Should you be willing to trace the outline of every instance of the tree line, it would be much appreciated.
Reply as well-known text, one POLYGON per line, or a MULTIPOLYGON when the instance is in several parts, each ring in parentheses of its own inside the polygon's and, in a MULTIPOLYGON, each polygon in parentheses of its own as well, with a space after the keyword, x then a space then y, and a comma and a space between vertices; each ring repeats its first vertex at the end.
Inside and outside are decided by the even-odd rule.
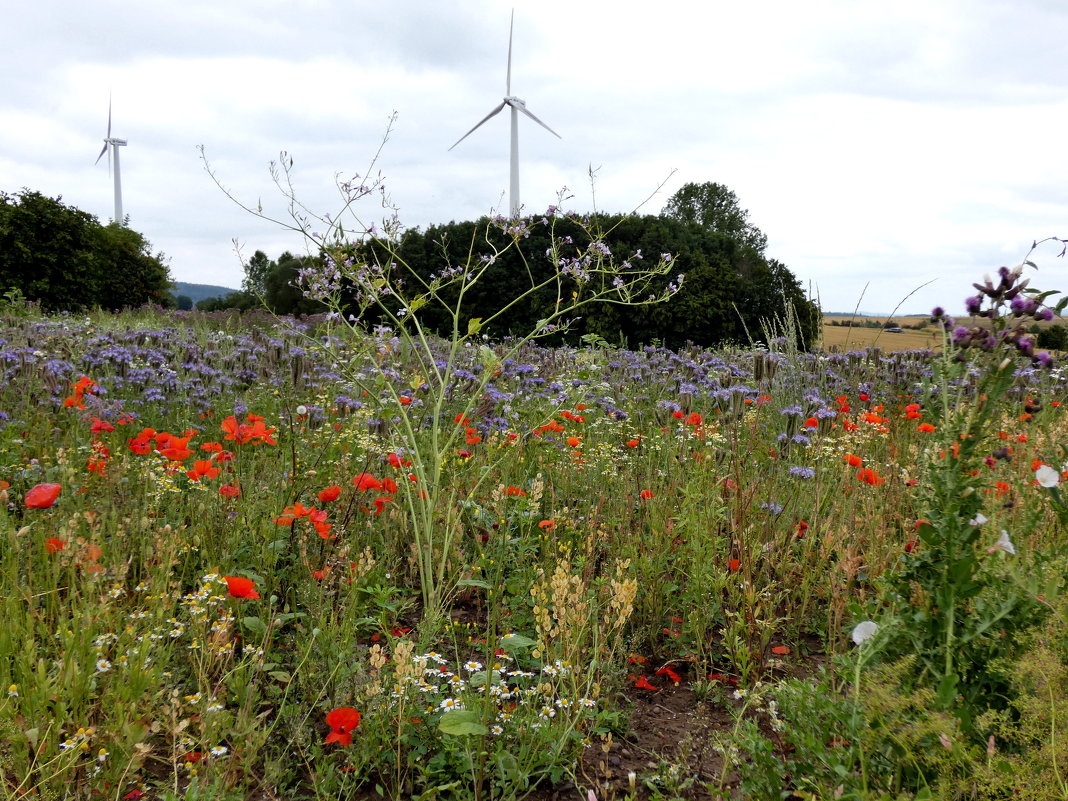
MULTIPOLYGON (((464 317, 458 322, 465 331, 469 317, 484 318, 504 300, 516 297, 551 274, 555 268, 547 256, 556 241, 588 242, 590 230, 607 232, 603 240, 617 260, 658 259, 661 253, 671 253, 685 277, 681 290, 665 303, 635 308, 601 304, 590 308, 557 341, 578 342, 583 336, 630 347, 656 342, 675 348, 690 342, 704 346, 763 339, 769 322, 784 332, 789 327, 804 348, 818 336, 822 316, 786 265, 765 255, 767 237, 751 223, 732 191, 718 184, 688 184, 673 196, 660 215, 592 215, 580 221, 559 217, 551 227, 533 219, 518 248, 505 250, 511 236, 487 218, 406 231, 396 242, 370 238, 352 247, 351 258, 386 265, 401 261, 411 273, 425 280, 450 265, 463 265, 473 255, 500 253, 483 279, 464 296, 464 317), (788 316, 795 325, 785 326, 788 316)), ((242 291, 220 299, 198 303, 200 309, 267 307, 277 314, 307 314, 322 311, 322 307, 303 296, 294 284, 300 269, 317 265, 319 256, 296 256, 286 251, 275 261, 259 250, 247 261, 242 291)), ((555 301, 555 290, 548 288, 500 317, 485 333, 498 337, 529 332, 555 301)), ((430 303, 418 312, 422 324, 447 335, 453 323, 443 310, 430 303)), ((457 296, 445 292, 441 299, 454 303, 457 296)))
POLYGON ((48 311, 71 311, 96 307, 109 310, 152 304, 174 307, 169 271, 162 253, 153 254, 150 243, 139 233, 122 224, 101 225, 94 216, 35 191, 25 189, 15 194, 0 191, 0 293, 17 293, 48 311))

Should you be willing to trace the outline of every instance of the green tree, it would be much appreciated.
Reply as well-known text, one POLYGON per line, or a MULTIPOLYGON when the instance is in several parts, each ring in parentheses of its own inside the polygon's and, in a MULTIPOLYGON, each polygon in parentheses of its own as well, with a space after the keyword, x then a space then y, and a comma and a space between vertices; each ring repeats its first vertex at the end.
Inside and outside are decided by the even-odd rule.
POLYGON ((763 255, 767 245, 767 236, 748 220, 748 211, 741 208, 739 200, 735 193, 724 185, 714 182, 706 182, 701 184, 687 183, 674 194, 662 210, 663 216, 689 222, 694 222, 735 239, 742 245, 751 249, 758 255, 763 255))
POLYGON ((267 306, 273 313, 284 315, 313 314, 325 311, 325 307, 319 303, 306 298, 297 284, 300 269, 308 262, 316 257, 297 257, 287 251, 280 255, 277 261, 270 262, 270 267, 264 278, 264 289, 263 298, 267 306))
POLYGON ((19 289, 27 299, 39 302, 45 310, 72 310, 95 306, 110 309, 153 303, 173 307, 170 276, 161 254, 152 255, 150 245, 140 233, 116 224, 103 226, 91 215, 34 191, 25 189, 14 195, 0 191, 0 290, 19 289))
POLYGON ((1068 350, 1068 328, 1059 324, 1055 324, 1038 330, 1037 337, 1037 344, 1040 348, 1057 350, 1059 351, 1068 350))
MULTIPOLYGON (((587 307, 565 334, 545 339, 546 344, 577 343, 584 334, 595 334, 610 342, 635 347, 656 340, 675 348, 690 342, 704 346, 747 339, 747 332, 760 339, 764 322, 778 322, 786 316, 787 300, 801 319, 800 344, 807 345, 818 330, 819 320, 790 271, 782 263, 765 259, 733 237, 700 224, 662 216, 597 215, 584 222, 606 232, 603 240, 614 256, 638 268, 668 252, 674 256, 678 272, 687 275, 680 291, 663 303, 622 309, 608 302, 587 307)), ((472 252, 493 259, 493 268, 473 287, 465 291, 465 306, 472 316, 487 319, 499 309, 500 298, 514 297, 545 278, 553 267, 544 256, 552 244, 547 227, 534 223, 517 247, 505 250, 506 237, 485 220, 433 226, 424 231, 408 231, 393 249, 371 240, 349 254, 355 263, 388 264, 395 256, 425 281, 464 262, 472 252)), ((557 296, 548 290, 533 294, 481 330, 495 338, 530 329, 553 309, 557 296)), ((422 324, 448 337, 452 323, 435 303, 418 312, 422 324)), ((555 232, 557 238, 585 239, 577 224, 558 219, 555 232)), ((450 303, 456 300, 447 287, 441 294, 450 303)), ((457 323, 466 331, 466 316, 457 323)))
POLYGON ((96 242, 90 257, 95 263, 100 282, 100 293, 94 300, 86 303, 111 310, 150 304, 174 308, 176 302, 171 292, 173 286, 163 252, 152 254, 150 244, 143 235, 129 228, 112 222, 105 226, 96 225, 92 232, 96 242))
POLYGON ((267 278, 271 271, 275 267, 275 263, 269 259, 263 251, 257 249, 244 266, 245 274, 242 284, 242 291, 261 297, 265 295, 267 278))

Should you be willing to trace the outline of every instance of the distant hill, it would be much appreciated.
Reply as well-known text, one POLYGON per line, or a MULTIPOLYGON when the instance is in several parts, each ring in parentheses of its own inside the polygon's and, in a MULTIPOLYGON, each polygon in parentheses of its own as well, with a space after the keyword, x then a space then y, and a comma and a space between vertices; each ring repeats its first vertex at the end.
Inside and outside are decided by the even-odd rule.
POLYGON ((188 297, 196 304, 205 299, 223 297, 239 290, 236 289, 213 285, 189 283, 179 281, 175 283, 175 290, 172 292, 175 296, 184 295, 188 297))

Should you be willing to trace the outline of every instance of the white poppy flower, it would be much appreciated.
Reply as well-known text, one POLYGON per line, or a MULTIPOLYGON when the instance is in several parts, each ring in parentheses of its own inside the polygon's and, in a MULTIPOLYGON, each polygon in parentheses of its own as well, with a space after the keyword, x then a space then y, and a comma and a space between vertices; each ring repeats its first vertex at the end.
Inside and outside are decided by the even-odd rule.
POLYGON ((1057 486, 1060 482, 1061 477, 1058 471, 1047 465, 1041 465, 1035 472, 1035 478, 1039 485, 1045 488, 1052 488, 1057 486))
POLYGON ((860 645, 867 641, 876 633, 878 626, 874 621, 866 620, 857 624, 852 631, 851 637, 855 644, 860 645))
POLYGON ((980 526, 988 522, 988 518, 981 513, 977 513, 973 519, 969 520, 969 524, 973 526, 980 526))
POLYGON ((994 548, 999 548, 1010 554, 1015 555, 1016 551, 1008 533, 1005 529, 1002 529, 1000 536, 994 548))

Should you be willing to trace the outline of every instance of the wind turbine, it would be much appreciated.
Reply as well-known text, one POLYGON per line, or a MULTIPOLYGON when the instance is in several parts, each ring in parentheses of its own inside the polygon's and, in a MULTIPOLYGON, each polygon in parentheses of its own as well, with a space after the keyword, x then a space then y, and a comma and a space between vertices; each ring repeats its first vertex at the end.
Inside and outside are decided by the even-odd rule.
POLYGON ((523 113, 558 138, 563 138, 526 108, 525 101, 511 94, 511 74, 512 32, 514 24, 514 10, 513 8, 510 26, 506 86, 506 94, 501 103, 449 148, 450 151, 487 121, 503 110, 507 105, 510 109, 511 122, 510 135, 510 177, 509 194, 510 212, 513 217, 519 216, 520 207, 518 149, 518 113, 523 113))
POLYGON ((106 152, 109 158, 109 173, 112 172, 112 160, 114 164, 113 169, 114 187, 114 221, 121 226, 124 221, 122 207, 121 182, 119 152, 118 147, 127 145, 127 140, 111 137, 111 101, 109 97, 109 108, 107 132, 103 147, 95 163, 97 165, 106 152))

